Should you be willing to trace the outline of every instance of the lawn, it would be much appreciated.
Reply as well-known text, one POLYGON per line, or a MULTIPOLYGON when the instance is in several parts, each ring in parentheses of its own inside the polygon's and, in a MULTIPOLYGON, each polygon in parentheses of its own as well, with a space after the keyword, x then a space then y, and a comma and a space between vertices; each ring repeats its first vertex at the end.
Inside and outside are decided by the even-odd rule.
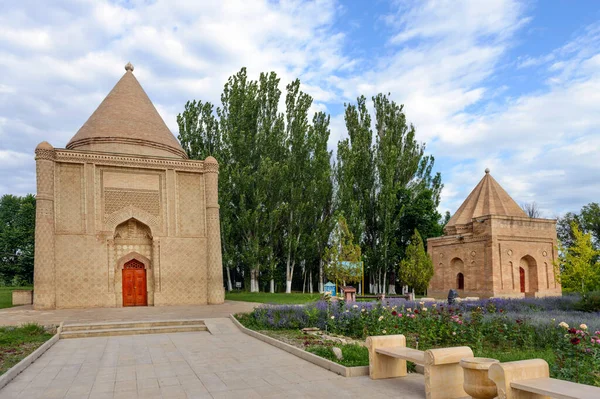
POLYGON ((288 294, 284 293, 267 293, 263 292, 253 293, 241 291, 237 292, 227 292, 225 298, 226 300, 239 301, 274 304, 302 304, 314 302, 320 298, 320 294, 316 293, 314 294, 292 293, 288 294))
POLYGON ((55 332, 45 328, 36 324, 26 324, 19 327, 8 326, 6 327, 0 327, 0 376, 9 369, 27 356, 39 347, 45 342, 52 337, 55 332))
POLYGON ((28 287, 0 287, 0 309, 5 308, 12 307, 12 291, 16 290, 25 289, 32 289, 31 285, 28 287))

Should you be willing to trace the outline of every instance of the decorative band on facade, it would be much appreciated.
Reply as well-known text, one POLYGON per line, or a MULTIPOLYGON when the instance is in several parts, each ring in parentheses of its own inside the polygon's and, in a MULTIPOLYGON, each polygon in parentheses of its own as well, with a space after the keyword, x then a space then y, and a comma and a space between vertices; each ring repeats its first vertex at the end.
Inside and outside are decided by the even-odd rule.
POLYGON ((55 161, 56 153, 56 151, 52 149, 36 149, 35 152, 35 160, 46 160, 55 161))
POLYGON ((56 161, 61 162, 86 163, 92 163, 100 165, 134 167, 146 169, 158 169, 156 168, 200 172, 204 172, 205 166, 203 161, 167 159, 148 157, 125 156, 91 153, 85 153, 72 150, 56 150, 56 161))

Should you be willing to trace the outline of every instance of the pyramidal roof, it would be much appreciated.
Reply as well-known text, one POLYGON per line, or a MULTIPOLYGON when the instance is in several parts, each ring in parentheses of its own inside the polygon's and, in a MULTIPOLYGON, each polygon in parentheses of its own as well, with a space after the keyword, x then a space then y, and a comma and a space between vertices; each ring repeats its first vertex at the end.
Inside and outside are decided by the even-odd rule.
POLYGON ((486 169, 484 177, 482 179, 448 222, 447 227, 471 223, 473 218, 489 215, 509 216, 520 217, 527 217, 526 213, 520 207, 489 173, 489 169, 486 169))
POLYGON ((70 149, 84 148, 93 150, 115 152, 115 148, 129 148, 122 151, 130 154, 132 146, 153 147, 153 154, 170 157, 187 158, 186 153, 166 125, 149 98, 133 74, 133 67, 129 62, 125 67, 126 72, 90 117, 69 142, 65 148, 70 149))

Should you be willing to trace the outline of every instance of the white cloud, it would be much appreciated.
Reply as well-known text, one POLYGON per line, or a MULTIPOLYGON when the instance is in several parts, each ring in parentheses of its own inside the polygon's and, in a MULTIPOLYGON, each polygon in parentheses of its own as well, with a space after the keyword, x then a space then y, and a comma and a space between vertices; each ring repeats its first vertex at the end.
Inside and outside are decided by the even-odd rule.
POLYGON ((340 31, 335 22, 348 11, 336 0, 296 1, 241 0, 219 1, 85 1, 65 0, 52 4, 22 0, 0 15, 0 194, 35 192, 33 149, 43 139, 58 147, 65 145, 123 73, 123 65, 130 60, 135 66, 135 73, 172 131, 177 132, 175 117, 188 99, 200 99, 218 104, 225 79, 245 65, 252 79, 260 72, 275 70, 281 79, 281 88, 298 76, 303 83, 302 89, 315 98, 311 111, 336 109, 331 118, 330 150, 346 135, 342 103, 355 101, 357 96, 391 92, 394 101, 405 104, 406 117, 417 127, 417 138, 428 143, 427 150, 435 156, 445 181, 442 208, 454 211, 490 166, 493 175, 519 203, 535 200, 549 217, 600 199, 595 155, 600 150, 598 105, 600 98, 600 24, 582 29, 571 41, 546 54, 524 55, 516 59, 508 58, 522 27, 529 23, 528 10, 518 0, 408 1, 393 3, 396 10, 378 19, 377 31, 387 33, 384 56, 376 57, 364 52, 355 57, 344 52, 349 33, 340 31), (498 72, 506 67, 540 76, 547 86, 515 97, 507 97, 515 83, 498 80, 498 72))

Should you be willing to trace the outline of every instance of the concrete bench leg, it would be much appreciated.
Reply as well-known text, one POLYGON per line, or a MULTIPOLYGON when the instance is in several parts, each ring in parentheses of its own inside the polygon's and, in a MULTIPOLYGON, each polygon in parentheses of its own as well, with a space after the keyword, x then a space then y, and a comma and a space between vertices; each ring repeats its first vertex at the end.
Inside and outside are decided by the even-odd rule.
POLYGON ((467 397, 468 396, 463 387, 464 379, 464 373, 462 368, 459 363, 461 359, 474 357, 472 350, 468 347, 455 347, 449 348, 430 349, 425 352, 425 367, 424 365, 426 399, 450 399, 467 397))
POLYGON ((539 378, 549 378, 549 366, 544 360, 540 359, 527 360, 493 364, 489 369, 488 375, 491 380, 495 382, 498 390, 498 399, 550 399, 550 397, 542 395, 526 392, 511 388, 511 382, 515 381, 539 378))
POLYGON ((406 362, 407 361, 376 353, 376 349, 380 348, 395 347, 406 347, 406 339, 404 335, 392 335, 388 336, 375 336, 367 338, 366 343, 369 353, 369 363, 370 379, 382 379, 387 378, 402 377, 407 375, 407 369, 406 362))

